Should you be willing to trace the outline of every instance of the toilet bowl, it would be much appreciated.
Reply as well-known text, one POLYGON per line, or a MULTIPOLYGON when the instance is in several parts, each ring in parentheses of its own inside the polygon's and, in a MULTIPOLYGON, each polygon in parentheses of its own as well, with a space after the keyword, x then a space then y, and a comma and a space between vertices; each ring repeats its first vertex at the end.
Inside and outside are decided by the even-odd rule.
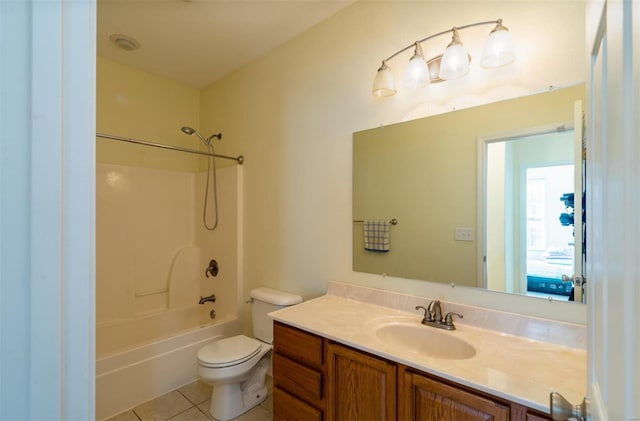
POLYGON ((254 333, 257 339, 242 335, 222 339, 202 347, 197 353, 198 371, 201 380, 213 386, 209 412, 217 420, 226 421, 238 416, 264 401, 268 395, 264 379, 269 368, 273 337, 273 321, 266 315, 272 311, 302 302, 301 296, 266 288, 260 288, 251 290, 254 333))
POLYGON ((265 385, 265 376, 269 366, 269 357, 272 346, 240 334, 239 336, 223 339, 201 348, 198 353, 198 373, 203 382, 214 385, 209 411, 214 418, 223 421, 231 419, 264 401, 267 396, 267 389, 265 385))

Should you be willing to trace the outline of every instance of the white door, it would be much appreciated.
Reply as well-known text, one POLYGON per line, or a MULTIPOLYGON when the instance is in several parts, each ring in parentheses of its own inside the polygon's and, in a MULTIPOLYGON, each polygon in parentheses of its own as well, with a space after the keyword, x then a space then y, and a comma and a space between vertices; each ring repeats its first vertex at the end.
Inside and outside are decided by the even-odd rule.
POLYGON ((586 172, 585 161, 584 128, 583 107, 582 101, 576 101, 574 105, 574 205, 573 209, 574 213, 574 245, 573 274, 575 283, 574 286, 574 301, 579 302, 584 302, 582 284, 584 272, 583 270, 584 246, 583 208, 584 178, 586 172))
POLYGON ((0 0, 0 188, 0 420, 90 420, 94 418, 95 349, 94 344, 95 318, 94 260, 95 88, 95 31, 96 1, 32 0, 12 1, 0 0))
POLYGON ((638 93, 640 72, 637 54, 632 45, 640 41, 638 23, 640 19, 638 1, 598 0, 587 3, 587 45, 590 49, 590 76, 587 119, 587 148, 589 167, 587 173, 587 218, 591 223, 587 227, 587 258, 586 262, 588 319, 588 394, 592 419, 618 421, 640 419, 640 283, 640 226, 638 218, 640 214, 640 192, 637 187, 640 176, 640 141, 638 93))

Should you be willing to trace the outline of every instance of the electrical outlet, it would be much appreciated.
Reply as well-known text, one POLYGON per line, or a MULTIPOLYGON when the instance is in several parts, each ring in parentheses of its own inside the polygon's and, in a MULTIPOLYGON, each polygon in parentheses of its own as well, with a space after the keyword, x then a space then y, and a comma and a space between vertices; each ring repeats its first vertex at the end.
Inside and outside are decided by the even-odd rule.
POLYGON ((455 230, 455 241, 470 241, 470 242, 475 240, 474 230, 473 228, 461 227, 456 227, 455 230))

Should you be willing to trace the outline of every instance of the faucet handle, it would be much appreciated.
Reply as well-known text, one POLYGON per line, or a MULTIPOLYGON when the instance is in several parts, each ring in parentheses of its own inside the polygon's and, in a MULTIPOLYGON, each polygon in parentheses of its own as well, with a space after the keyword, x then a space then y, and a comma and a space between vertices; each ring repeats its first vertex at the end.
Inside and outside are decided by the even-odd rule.
POLYGON ((450 327, 452 331, 453 330, 455 329, 454 323, 453 323, 452 319, 454 315, 459 317, 461 320, 463 317, 463 315, 454 312, 450 312, 448 313, 447 313, 444 319, 444 322, 445 326, 450 327))
POLYGON ((424 310, 424 316, 422 321, 423 325, 425 322, 429 322, 433 321, 431 314, 428 309, 423 306, 417 306, 416 305, 415 310, 420 310, 420 309, 424 310))
POLYGON ((217 261, 215 259, 211 259, 213 260, 210 260, 209 265, 206 269, 205 272, 206 277, 209 277, 209 273, 210 274, 214 277, 218 275, 219 268, 218 265, 217 261))

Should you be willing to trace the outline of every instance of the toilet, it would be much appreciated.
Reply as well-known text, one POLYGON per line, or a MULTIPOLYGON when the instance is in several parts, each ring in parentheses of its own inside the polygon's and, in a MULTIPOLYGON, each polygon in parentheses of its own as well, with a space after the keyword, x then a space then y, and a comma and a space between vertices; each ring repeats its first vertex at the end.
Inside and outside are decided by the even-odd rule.
POLYGON ((269 368, 273 337, 273 320, 266 315, 270 312, 302 302, 301 296, 261 286, 251 291, 253 332, 256 339, 241 335, 222 339, 202 347, 197 353, 198 365, 198 374, 203 382, 213 385, 209 412, 216 420, 225 421, 238 416, 264 401, 268 395, 264 379, 269 368))

